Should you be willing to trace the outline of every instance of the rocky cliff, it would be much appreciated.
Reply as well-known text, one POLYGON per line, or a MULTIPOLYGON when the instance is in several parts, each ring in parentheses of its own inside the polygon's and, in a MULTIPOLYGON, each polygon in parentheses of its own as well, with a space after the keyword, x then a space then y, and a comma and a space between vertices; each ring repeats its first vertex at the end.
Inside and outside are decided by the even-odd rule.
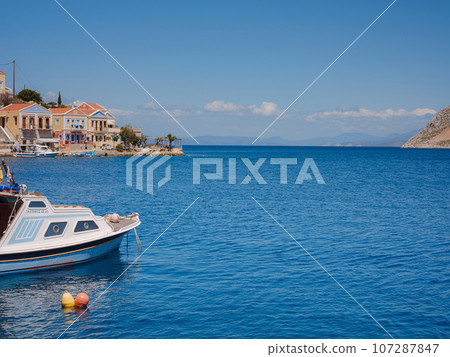
POLYGON ((402 147, 405 148, 450 148, 450 105, 448 107, 440 111, 418 134, 408 140, 402 147))

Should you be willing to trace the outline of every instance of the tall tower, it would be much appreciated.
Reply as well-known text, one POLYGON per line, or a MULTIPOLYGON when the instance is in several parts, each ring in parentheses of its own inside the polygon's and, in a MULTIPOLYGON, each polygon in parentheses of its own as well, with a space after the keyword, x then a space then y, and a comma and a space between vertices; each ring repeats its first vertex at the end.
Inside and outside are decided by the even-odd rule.
POLYGON ((5 81, 6 83, 5 77, 5 73, 2 71, 0 71, 0 94, 2 94, 6 92, 6 86, 5 81))

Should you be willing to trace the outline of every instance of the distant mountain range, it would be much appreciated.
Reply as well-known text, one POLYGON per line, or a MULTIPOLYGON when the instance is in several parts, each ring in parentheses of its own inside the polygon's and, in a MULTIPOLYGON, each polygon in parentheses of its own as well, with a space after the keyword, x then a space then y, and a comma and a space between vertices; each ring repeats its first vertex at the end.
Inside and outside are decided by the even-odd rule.
POLYGON ((440 111, 422 130, 406 142, 402 147, 405 148, 450 148, 450 105, 448 107, 440 111))
MULTIPOLYGON (((369 146, 392 147, 400 147, 412 136, 418 133, 418 129, 404 134, 394 134, 384 137, 377 136, 361 133, 347 133, 332 137, 321 137, 304 140, 296 140, 284 139, 280 137, 260 138, 254 145, 288 146, 369 146)), ((244 145, 251 145, 255 138, 251 137, 229 136, 214 136, 205 135, 195 137, 202 145, 233 145, 237 146, 244 145)), ((183 138, 183 145, 195 145, 196 143, 191 137, 183 138)))

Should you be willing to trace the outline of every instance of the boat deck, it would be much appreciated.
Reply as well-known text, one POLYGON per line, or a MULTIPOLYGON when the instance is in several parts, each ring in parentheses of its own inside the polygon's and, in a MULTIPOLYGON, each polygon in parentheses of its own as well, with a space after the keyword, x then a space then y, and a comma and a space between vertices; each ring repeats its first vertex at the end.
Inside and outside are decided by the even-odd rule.
POLYGON ((112 227, 112 228, 114 232, 120 231, 120 230, 136 223, 136 220, 132 219, 120 219, 118 223, 113 223, 109 221, 106 222, 112 227))

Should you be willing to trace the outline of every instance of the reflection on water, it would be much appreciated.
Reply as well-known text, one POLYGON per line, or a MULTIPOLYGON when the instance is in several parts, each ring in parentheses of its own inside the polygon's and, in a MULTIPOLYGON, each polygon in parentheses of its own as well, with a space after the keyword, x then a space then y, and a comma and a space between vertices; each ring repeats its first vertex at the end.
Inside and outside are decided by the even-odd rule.
POLYGON ((61 308, 62 312, 64 321, 64 323, 69 325, 75 322, 76 321, 84 321, 88 318, 89 314, 89 308, 72 307, 70 308, 61 308))
MULTIPOLYGON (((61 296, 66 289, 74 296, 83 291, 87 292, 90 297, 91 302, 124 271, 127 265, 126 254, 122 254, 117 250, 104 257, 91 262, 67 267, 17 274, 9 274, 0 276, 0 338, 30 338, 57 337, 67 326, 78 318, 77 322, 86 323, 89 318, 89 309, 83 308, 61 308, 61 296)), ((134 274, 131 268, 123 277, 126 283, 132 283, 134 274)))

